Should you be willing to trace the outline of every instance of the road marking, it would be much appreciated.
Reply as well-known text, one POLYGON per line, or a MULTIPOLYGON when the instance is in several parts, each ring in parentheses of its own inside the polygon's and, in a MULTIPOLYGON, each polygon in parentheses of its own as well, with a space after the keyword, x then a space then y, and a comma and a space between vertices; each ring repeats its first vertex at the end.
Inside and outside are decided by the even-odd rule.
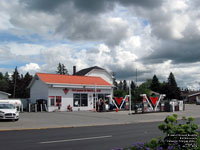
POLYGON ((48 144, 53 143, 66 142, 78 141, 87 140, 97 139, 108 138, 112 137, 112 135, 106 135, 108 136, 104 136, 92 137, 88 137, 84 138, 72 139, 63 140, 51 141, 40 142, 40 144, 48 144))

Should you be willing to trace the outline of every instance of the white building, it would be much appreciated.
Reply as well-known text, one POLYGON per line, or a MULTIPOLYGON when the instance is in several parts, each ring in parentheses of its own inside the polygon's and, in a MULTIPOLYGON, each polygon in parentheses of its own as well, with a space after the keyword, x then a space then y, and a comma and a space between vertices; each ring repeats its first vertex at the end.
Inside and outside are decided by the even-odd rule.
MULTIPOLYGON (((47 101, 47 108, 49 112, 54 111, 59 109, 62 111, 66 111, 68 106, 70 105, 74 111, 79 110, 90 110, 94 109, 95 105, 95 97, 99 98, 106 99, 107 94, 112 96, 113 92, 113 85, 100 77, 89 76, 71 75, 45 74, 47 73, 36 73, 36 74, 33 79, 29 85, 30 91, 30 97, 31 103, 36 103, 36 100, 43 99, 47 101)), ((107 76, 104 72, 102 76, 107 76)), ((98 74, 98 70, 96 73, 94 70, 94 73, 98 74)))
POLYGON ((11 94, 1 91, 0 92, 0 99, 8 99, 9 96, 11 96, 11 94))

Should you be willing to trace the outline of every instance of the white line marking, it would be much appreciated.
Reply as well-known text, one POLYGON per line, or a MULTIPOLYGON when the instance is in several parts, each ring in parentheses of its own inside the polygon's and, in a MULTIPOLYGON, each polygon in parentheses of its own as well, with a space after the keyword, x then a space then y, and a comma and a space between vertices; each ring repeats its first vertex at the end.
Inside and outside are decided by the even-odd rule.
POLYGON ((106 135, 108 136, 104 136, 92 137, 83 138, 73 139, 62 140, 52 141, 40 142, 40 144, 48 144, 53 143, 66 142, 78 141, 85 140, 99 139, 104 138, 109 138, 113 136, 111 135, 106 135))

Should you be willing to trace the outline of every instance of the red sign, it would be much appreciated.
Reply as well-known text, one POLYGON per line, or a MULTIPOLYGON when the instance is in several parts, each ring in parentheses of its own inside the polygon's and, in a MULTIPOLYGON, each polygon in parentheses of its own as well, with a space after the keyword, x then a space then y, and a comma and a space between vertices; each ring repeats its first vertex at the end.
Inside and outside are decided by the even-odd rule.
POLYGON ((120 105, 123 99, 123 97, 117 98, 119 97, 115 97, 115 99, 118 105, 120 105))
POLYGON ((66 88, 62 90, 65 92, 63 93, 67 94, 69 90, 66 88))
POLYGON ((158 97, 154 97, 150 96, 150 99, 154 106, 155 106, 158 99, 158 97))
MULTIPOLYGON (((72 89, 73 92, 95 92, 95 90, 93 89, 72 89)), ((101 92, 101 89, 96 89, 96 92, 101 92)))

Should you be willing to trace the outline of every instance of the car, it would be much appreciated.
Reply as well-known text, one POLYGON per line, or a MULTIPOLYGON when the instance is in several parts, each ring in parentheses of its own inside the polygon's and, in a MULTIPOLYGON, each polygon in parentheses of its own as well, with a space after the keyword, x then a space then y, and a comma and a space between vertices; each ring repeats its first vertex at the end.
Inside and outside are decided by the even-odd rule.
POLYGON ((6 103, 0 103, 0 119, 4 119, 5 121, 5 119, 9 120, 7 119, 17 121, 19 120, 19 112, 16 107, 12 104, 6 103))

